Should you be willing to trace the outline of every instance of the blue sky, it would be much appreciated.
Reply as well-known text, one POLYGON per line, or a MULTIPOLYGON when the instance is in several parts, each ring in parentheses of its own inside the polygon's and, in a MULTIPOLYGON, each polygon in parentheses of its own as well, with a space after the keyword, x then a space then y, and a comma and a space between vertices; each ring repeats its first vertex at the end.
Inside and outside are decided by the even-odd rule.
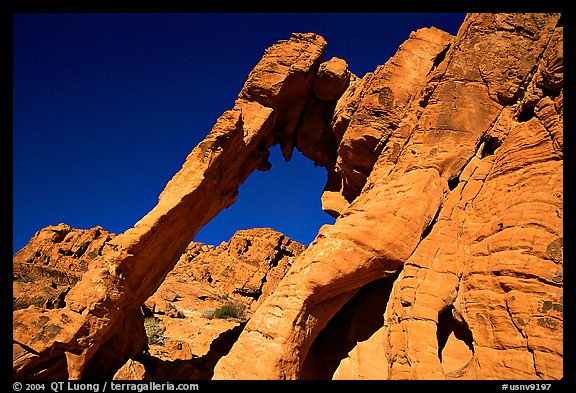
MULTIPOLYGON (((88 13, 82 14, 18 13, 13 18, 13 253, 23 247, 39 229, 62 222, 76 228, 89 228, 99 225, 117 235, 131 227, 154 206, 167 181, 178 171, 190 151, 210 130, 218 117, 226 110, 231 108, 250 71, 260 59, 265 49, 279 40, 288 39, 292 32, 316 32, 328 41, 326 60, 334 56, 346 59, 353 74, 362 76, 388 60, 413 30, 432 25, 456 35, 465 14, 190 14, 88 13)), ((228 239, 236 230, 257 227, 271 227, 307 245, 313 240, 320 226, 335 221, 321 210, 320 197, 326 178, 326 172, 296 152, 290 162, 285 163, 276 146, 271 152, 272 169, 267 172, 256 172, 241 186, 238 200, 199 232, 195 240, 216 245, 228 239)))

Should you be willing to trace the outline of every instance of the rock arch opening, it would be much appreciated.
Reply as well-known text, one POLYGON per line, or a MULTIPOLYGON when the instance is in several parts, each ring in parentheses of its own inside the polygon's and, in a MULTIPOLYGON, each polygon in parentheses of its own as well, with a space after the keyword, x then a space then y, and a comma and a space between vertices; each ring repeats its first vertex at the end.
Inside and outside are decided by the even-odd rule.
POLYGON ((438 357, 441 363, 444 373, 452 377, 461 376, 469 362, 472 360, 474 352, 474 340, 471 330, 461 316, 455 318, 455 308, 451 305, 438 316, 437 334, 438 346, 438 357))
POLYGON ((330 320, 325 327, 321 330, 309 349, 301 369, 301 379, 331 379, 340 363, 357 344, 370 338, 384 323, 384 315, 392 289, 393 284, 398 275, 398 273, 390 277, 377 279, 361 287, 357 292, 330 320))
POLYGON ((269 161, 272 167, 266 171, 254 171, 239 188, 238 197, 234 204, 220 213, 199 231, 194 240, 208 244, 217 245, 230 239, 237 230, 264 227, 268 227, 278 231, 298 242, 307 245, 314 239, 320 226, 334 222, 334 218, 322 211, 321 198, 327 175, 325 169, 314 165, 315 164, 296 149, 287 163, 282 156, 280 148, 277 144, 270 149, 269 161))
MULTIPOLYGON (((377 338, 388 297, 383 277, 399 270, 405 262, 421 267, 412 255, 427 261, 436 248, 439 271, 453 271, 454 258, 441 258, 440 252, 451 255, 455 252, 441 236, 420 249, 422 231, 445 203, 445 183, 430 166, 462 158, 463 151, 471 157, 476 143, 482 159, 494 155, 501 144, 491 135, 503 127, 523 151, 492 162, 493 156, 474 167, 468 181, 482 180, 482 193, 453 205, 467 217, 465 233, 493 233, 492 221, 485 223, 486 212, 497 218, 510 213, 505 204, 495 211, 491 196, 514 203, 516 194, 528 203, 544 189, 557 197, 517 215, 524 223, 545 217, 552 238, 562 238, 562 164, 550 143, 531 143, 547 139, 549 128, 562 137, 562 90, 551 113, 542 113, 542 123, 519 126, 494 99, 537 84, 544 65, 540 58, 562 65, 562 58, 547 51, 559 16, 507 15, 504 19, 478 13, 468 17, 453 45, 460 50, 447 52, 445 78, 423 79, 449 38, 439 36, 429 53, 422 75, 414 72, 414 61, 393 62, 409 65, 410 73, 402 73, 394 97, 405 96, 404 105, 391 95, 379 94, 391 75, 383 66, 379 85, 374 72, 369 86, 356 79, 358 96, 370 98, 365 105, 345 103, 333 129, 345 131, 350 160, 340 163, 354 176, 346 178, 348 202, 364 181, 366 165, 355 165, 359 159, 382 157, 379 142, 392 146, 410 146, 399 159, 393 148, 391 161, 376 161, 364 194, 351 208, 340 198, 332 205, 334 213, 341 215, 293 265, 287 278, 256 312, 235 343, 207 375, 217 379, 329 378, 355 343, 370 344, 364 337, 377 338), (504 167, 513 184, 527 186, 522 193, 506 194, 491 175, 504 167), (519 64, 517 83, 501 77, 514 61, 498 55, 506 50, 527 61, 519 64), (478 76, 477 62, 494 66, 494 72, 479 75, 488 89, 478 87, 468 76, 478 76), (411 104, 429 87, 433 90, 425 113, 411 104), (373 119, 373 136, 385 131, 384 138, 364 138, 373 119), (447 152, 430 162, 433 145, 447 152), (473 27, 479 27, 485 45, 480 49, 473 27), (523 34, 508 34, 515 25, 528 26, 516 31, 523 34), (409 118, 406 128, 395 121, 409 118), (401 110, 385 118, 381 115, 395 109, 401 110), (382 288, 368 290, 379 281, 382 288), (413 84, 404 75, 414 75, 413 84), (488 130, 485 139, 478 133, 488 130)), ((141 349, 133 337, 142 321, 137 309, 162 283, 200 229, 236 201, 240 186, 255 169, 268 169, 269 148, 280 142, 283 155, 289 158, 300 137, 313 100, 332 96, 319 87, 326 42, 316 34, 296 34, 272 47, 250 75, 233 108, 221 116, 204 142, 195 148, 161 194, 157 205, 131 229, 107 242, 88 269, 66 295, 64 308, 15 310, 12 337, 18 358, 12 363, 15 378, 79 379, 111 374, 123 361, 134 358, 141 349)), ((457 262, 467 309, 453 305, 440 312, 436 331, 430 328, 406 334, 405 346, 382 335, 386 359, 408 360, 372 374, 384 378, 421 378, 439 375, 438 361, 445 377, 504 378, 563 378, 561 324, 554 334, 531 325, 528 353, 521 354, 517 339, 493 339, 493 330, 481 328, 488 319, 495 327, 507 325, 507 318, 530 311, 517 304, 514 312, 486 306, 485 292, 469 290, 489 285, 482 264, 505 263, 490 253, 475 260, 466 252, 457 262), (496 349, 501 358, 493 360, 496 349), (530 350, 539 346, 548 351, 530 350)), ((422 291, 419 307, 406 307, 401 298, 396 321, 424 319, 428 326, 440 298, 430 285, 430 292, 422 291)), ((536 292, 560 296, 563 287, 532 280, 536 292)), ((550 258, 530 254, 530 268, 549 272, 550 258)), ((423 288, 421 278, 415 275, 405 288, 423 288)), ((475 236, 462 236, 462 247, 475 247, 475 236)), ((545 250, 551 236, 535 239, 535 245, 545 250)), ((325 128, 309 127, 322 142, 325 128)), ((526 270, 512 257, 508 269, 526 270)), ((331 172, 333 155, 324 164, 331 172)), ((322 143, 313 143, 313 150, 322 150, 322 143)), ((448 236, 457 229, 446 226, 448 236)), ((505 284, 512 288, 514 276, 505 284)))

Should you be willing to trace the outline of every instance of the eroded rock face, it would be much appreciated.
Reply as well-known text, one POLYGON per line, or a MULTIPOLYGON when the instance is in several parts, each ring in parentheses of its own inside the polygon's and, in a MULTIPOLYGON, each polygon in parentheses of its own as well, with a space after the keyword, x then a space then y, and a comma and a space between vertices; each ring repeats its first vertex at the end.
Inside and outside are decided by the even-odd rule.
POLYGON ((15 373, 18 377, 71 378, 91 377, 97 370, 111 376, 122 366, 128 375, 157 378, 275 379, 324 378, 347 379, 558 379, 562 377, 563 243, 563 29, 560 14, 468 14, 456 38, 434 28, 416 30, 388 62, 361 78, 351 73, 343 59, 322 60, 326 41, 314 34, 296 34, 268 49, 247 80, 233 108, 222 115, 206 139, 197 146, 160 196, 158 205, 131 229, 104 242, 86 271, 66 295, 59 309, 32 307, 14 312, 15 373), (199 228, 235 200, 239 186, 254 169, 269 170, 268 148, 279 142, 287 160, 295 147, 329 173, 322 200, 324 209, 338 219, 334 225, 324 226, 306 250, 275 232, 258 233, 266 241, 256 246, 249 234, 241 232, 227 244, 211 249, 190 242, 199 228), (198 312, 180 302, 180 290, 218 302, 222 293, 238 298, 249 312, 249 320, 220 326, 202 349, 176 342, 176 336, 192 336, 177 322, 198 312), (125 342, 126 328, 146 335, 139 307, 144 303, 174 338, 162 358, 137 359, 141 342, 125 342), (194 351, 206 351, 201 364, 187 361, 194 351), (164 370, 152 376, 127 359, 140 360, 146 369, 164 370))
MULTIPOLYGON (((250 378, 293 379, 313 375, 306 360, 310 348, 338 311, 372 280, 383 279, 401 271, 393 286, 380 329, 354 347, 334 371, 335 378, 423 379, 436 378, 535 378, 556 379, 562 376, 562 264, 560 255, 562 232, 562 155, 560 151, 562 99, 561 81, 554 90, 542 88, 547 75, 560 74, 563 53, 558 48, 562 30, 558 15, 530 14, 469 14, 458 34, 450 43, 442 61, 433 62, 422 89, 413 96, 397 126, 386 130, 390 134, 359 196, 342 211, 334 226, 323 227, 313 244, 298 258, 278 287, 253 316, 228 355, 216 365, 215 378, 250 378), (247 368, 247 353, 255 357, 247 368)), ((352 125, 356 111, 341 106, 336 113, 350 113, 352 125)), ((357 80, 351 86, 363 86, 357 80)))
POLYGON ((66 307, 61 309, 34 311, 36 320, 47 321, 60 320, 62 316, 74 315, 75 324, 68 325, 66 330, 49 335, 41 333, 48 327, 41 323, 32 333, 20 321, 30 317, 30 310, 14 312, 14 339, 32 359, 15 364, 15 376, 71 378, 75 379, 86 376, 96 369, 89 364, 97 364, 105 369, 99 369, 100 376, 112 373, 130 357, 135 356, 134 347, 125 352, 119 350, 125 326, 133 324, 126 319, 133 318, 142 303, 157 289, 199 229, 223 209, 235 202, 239 186, 253 170, 267 168, 268 147, 280 142, 286 157, 290 155, 293 147, 291 135, 312 88, 312 80, 321 62, 326 43, 321 36, 313 34, 294 34, 290 40, 282 41, 268 49, 262 59, 250 74, 233 108, 220 117, 207 137, 188 156, 182 168, 168 183, 165 189, 160 195, 158 204, 132 228, 106 244, 100 256, 94 259, 90 268, 66 296, 66 307), (104 345, 115 341, 119 355, 111 358, 104 345), (54 373, 52 364, 67 365, 54 373))
MULTIPOLYGON (((509 69, 512 58, 519 59, 511 72, 520 72, 516 85, 500 78, 497 66, 490 74, 494 79, 481 78, 486 97, 504 106, 491 123, 486 126, 476 145, 477 151, 448 183, 449 190, 439 210, 435 223, 406 262, 392 292, 382 328, 343 359, 334 377, 345 378, 367 375, 377 367, 381 377, 417 379, 445 378, 485 379, 489 378, 558 379, 563 376, 562 319, 563 300, 562 289, 562 200, 563 168, 560 144, 562 124, 562 83, 544 93, 544 76, 562 68, 562 51, 557 48, 563 30, 557 15, 479 15, 466 18, 460 48, 481 49, 483 57, 503 58, 503 69, 509 69), (524 62, 542 58, 537 64, 524 62)), ((444 78, 453 78, 450 65, 454 64, 460 70, 465 60, 455 60, 448 65, 444 78)), ((441 78, 430 100, 443 91, 441 78)), ((425 112, 421 118, 428 122, 425 112)), ((471 77, 474 72, 464 70, 471 77)), ((455 83, 447 79, 444 84, 455 83)))
MULTIPOLYGON (((210 379, 216 362, 237 337, 246 321, 266 296, 273 291, 296 257, 304 250, 304 246, 271 229, 261 228, 238 231, 230 240, 216 247, 193 242, 188 246, 176 265, 155 293, 145 301, 139 314, 130 320, 139 326, 124 327, 130 330, 130 339, 134 344, 135 359, 130 359, 113 375, 114 379, 210 379)), ((67 290, 83 276, 78 267, 89 253, 96 253, 114 236, 100 228, 80 230, 61 224, 42 229, 33 237, 28 245, 15 255, 14 262, 15 279, 14 283, 15 309, 25 309, 30 312, 31 318, 21 317, 19 323, 30 326, 32 332, 39 323, 45 322, 44 336, 57 335, 71 321, 66 315, 55 321, 33 319, 42 309, 65 308, 64 298, 55 283, 65 282, 67 290), (52 270, 46 270, 46 261, 54 261, 52 270), (72 252, 79 249, 86 251, 72 252)), ((17 360, 26 354, 19 346, 15 346, 17 360)))
MULTIPOLYGON (((425 28, 412 33, 391 59, 371 73, 364 76, 363 81, 350 88, 361 88, 357 103, 353 99, 335 116, 333 123, 341 128, 346 118, 346 114, 350 117, 344 132, 339 140, 337 170, 342 178, 342 194, 348 202, 352 202, 360 193, 365 182, 383 148, 388 145, 389 139, 394 138, 410 102, 426 83, 426 77, 442 60, 450 45, 451 35, 435 28, 425 28)), ((400 149, 400 145, 395 145, 393 140, 392 148, 400 149)), ((355 97, 355 93, 349 92, 350 96, 355 97)))
POLYGON ((302 253, 305 247, 274 230, 265 228, 238 231, 229 241, 213 249, 190 258, 185 254, 180 258, 181 269, 192 275, 196 281, 205 283, 227 294, 238 296, 249 307, 255 309, 259 304, 259 300, 268 296, 288 270, 294 259, 302 253))
POLYGON ((196 378, 209 379, 218 353, 223 353, 225 349, 217 347, 213 344, 246 322, 261 303, 275 288, 298 255, 304 250, 304 246, 271 229, 260 228, 238 231, 230 240, 216 247, 192 242, 157 291, 143 304, 151 330, 156 330, 160 337, 149 340, 149 354, 163 362, 195 359, 198 368, 202 368, 205 373, 196 372, 196 378), (214 364, 208 367, 198 359, 214 357, 214 364))
POLYGON ((64 223, 59 225, 46 227, 39 231, 26 246, 15 254, 13 260, 13 306, 14 310, 25 308, 31 305, 47 308, 60 308, 65 306, 64 297, 70 289, 81 277, 83 273, 87 271, 92 260, 101 254, 104 244, 115 236, 99 227, 88 230, 82 230, 74 229, 64 223))

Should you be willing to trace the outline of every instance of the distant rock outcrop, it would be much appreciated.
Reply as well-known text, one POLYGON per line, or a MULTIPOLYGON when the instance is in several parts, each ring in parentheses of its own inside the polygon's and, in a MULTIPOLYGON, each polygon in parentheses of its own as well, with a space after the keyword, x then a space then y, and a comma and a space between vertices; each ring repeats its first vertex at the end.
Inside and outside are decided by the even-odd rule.
POLYGON ((37 233, 25 247, 16 253, 13 259, 13 289, 14 294, 13 305, 14 310, 25 308, 31 305, 48 308, 57 308, 64 307, 64 298, 66 294, 89 268, 89 261, 100 254, 105 243, 115 236, 99 227, 88 230, 78 230, 64 224, 59 225, 46 227, 37 233))
POLYGON ((39 232, 50 241, 40 248, 38 238, 15 257, 15 282, 23 280, 16 266, 22 266, 35 277, 52 276, 40 267, 31 267, 29 255, 46 253, 50 272, 61 265, 80 272, 64 282, 54 278, 59 301, 23 300, 14 312, 15 374, 18 378, 89 378, 97 375, 140 378, 293 379, 558 379, 563 377, 563 23, 560 14, 468 14, 456 37, 432 27, 415 31, 387 62, 361 79, 350 72, 344 59, 323 60, 326 42, 316 34, 297 34, 268 48, 240 92, 233 109, 224 112, 204 141, 195 148, 161 194, 157 205, 131 229, 115 237, 100 231, 61 236, 69 227, 57 226, 39 232), (295 148, 328 171, 328 179, 322 198, 323 209, 336 218, 335 224, 323 226, 307 249, 270 230, 238 232, 231 241, 216 248, 190 243, 199 229, 235 200, 239 186, 254 170, 269 170, 268 149, 278 143, 287 161, 295 148), (246 310, 245 317, 223 321, 205 318, 228 303, 228 311, 246 310), (153 336, 168 346, 142 354, 153 336), (193 331, 184 331, 176 320, 196 318, 193 331), (203 317, 198 315, 198 298, 213 303, 203 317), (204 336, 203 345, 195 347, 193 334, 204 336), (209 334, 207 320, 220 325, 209 334), (70 235, 69 246, 57 245, 70 235), (94 238, 84 246, 82 236, 94 238))
MULTIPOLYGON (((141 335, 138 341, 142 346, 135 360, 131 359, 114 374, 114 379, 211 379, 215 363, 231 345, 230 337, 237 338, 239 330, 262 301, 271 293, 290 267, 294 259, 304 250, 304 246, 271 229, 263 228, 237 231, 230 240, 215 247, 196 242, 190 243, 175 266, 158 289, 142 306, 143 324, 146 338, 141 335)), ((32 305, 42 309, 65 308, 65 295, 90 267, 90 262, 114 236, 100 228, 85 230, 74 229, 64 224, 43 228, 33 237, 28 245, 14 256, 14 310, 27 308, 32 305)))

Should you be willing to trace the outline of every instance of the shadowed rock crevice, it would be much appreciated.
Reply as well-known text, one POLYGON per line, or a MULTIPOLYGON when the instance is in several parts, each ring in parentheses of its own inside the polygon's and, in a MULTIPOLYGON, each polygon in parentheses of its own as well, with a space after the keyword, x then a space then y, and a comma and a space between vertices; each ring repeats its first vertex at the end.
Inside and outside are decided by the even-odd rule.
POLYGON ((384 314, 392 287, 397 274, 392 277, 378 279, 360 288, 357 292, 330 320, 317 336, 309 350, 301 368, 301 379, 331 379, 341 360, 348 356, 348 352, 360 342, 364 341, 371 337, 373 333, 381 327, 384 321, 384 314))
POLYGON ((486 135, 481 138, 479 145, 480 147, 480 158, 484 159, 485 158, 494 154, 498 148, 502 145, 502 141, 498 138, 490 135, 486 135))
POLYGON ((473 360, 474 354, 474 340, 471 330, 463 319, 457 320, 454 315, 455 311, 452 305, 450 306, 438 316, 437 332, 436 332, 438 343, 438 357, 442 365, 443 372, 447 377, 456 378, 463 376, 466 368, 473 360))
POLYGON ((472 333, 467 325, 463 320, 459 321, 454 318, 454 310, 453 306, 450 306, 440 314, 438 318, 437 332, 438 346, 438 357, 442 363, 442 353, 447 343, 449 337, 452 333, 455 337, 455 338, 461 341, 474 353, 473 338, 472 333))
POLYGON ((534 111, 534 107, 525 107, 522 111, 518 116, 518 122, 524 122, 528 121, 534 117, 535 115, 534 111))
POLYGON ((450 191, 454 190, 458 185, 460 180, 459 177, 460 176, 456 176, 448 180, 448 186, 450 191))
MULTIPOLYGON (((432 67, 429 72, 428 74, 432 73, 432 72, 438 68, 438 67, 446 58, 447 53, 451 47, 451 45, 449 44, 439 53, 438 53, 434 59, 432 67)), ((425 104, 422 106, 424 107, 427 105, 425 104)))
POLYGON ((153 380, 210 380, 213 375, 215 365, 221 357, 226 355, 242 331, 246 323, 245 322, 219 335, 211 344, 208 352, 204 356, 187 360, 173 360, 175 361, 162 360, 144 353, 134 359, 144 365, 148 377, 153 380))

